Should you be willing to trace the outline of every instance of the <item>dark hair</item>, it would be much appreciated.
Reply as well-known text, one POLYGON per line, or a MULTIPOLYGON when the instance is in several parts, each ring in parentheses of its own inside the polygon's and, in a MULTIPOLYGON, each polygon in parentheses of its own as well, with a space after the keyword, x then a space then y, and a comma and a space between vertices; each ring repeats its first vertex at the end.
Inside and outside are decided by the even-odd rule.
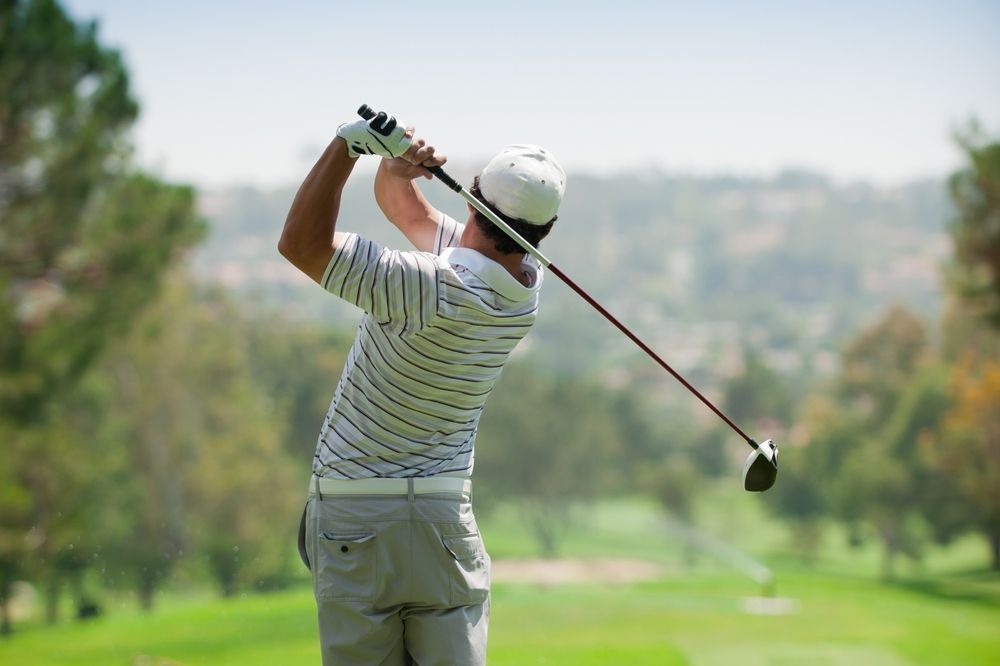
MULTIPOLYGON (((470 190, 471 194, 484 204, 502 220, 534 247, 538 247, 542 239, 546 238, 558 216, 553 217, 547 224, 540 225, 509 217, 500 212, 497 208, 487 201, 481 192, 479 185, 479 178, 477 175, 470 190)), ((497 251, 505 254, 524 253, 523 249, 500 228, 495 225, 478 210, 474 210, 474 219, 485 236, 492 240, 497 251)))

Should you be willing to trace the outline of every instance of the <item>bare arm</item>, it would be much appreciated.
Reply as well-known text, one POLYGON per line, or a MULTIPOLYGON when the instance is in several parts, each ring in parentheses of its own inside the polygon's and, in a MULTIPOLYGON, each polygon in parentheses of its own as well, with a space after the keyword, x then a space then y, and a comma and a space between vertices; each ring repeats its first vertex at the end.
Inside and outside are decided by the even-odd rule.
POLYGON ((446 157, 434 155, 434 148, 425 144, 422 140, 417 140, 402 158, 382 160, 375 179, 375 195, 377 203, 385 215, 409 240, 420 251, 432 252, 441 214, 423 196, 415 181, 420 176, 431 178, 431 174, 425 167, 443 165, 446 161, 446 157))
POLYGON ((312 279, 319 283, 337 245, 339 235, 335 230, 344 186, 356 162, 347 152, 347 144, 338 136, 331 142, 301 185, 290 208, 278 245, 278 250, 287 260, 312 279))

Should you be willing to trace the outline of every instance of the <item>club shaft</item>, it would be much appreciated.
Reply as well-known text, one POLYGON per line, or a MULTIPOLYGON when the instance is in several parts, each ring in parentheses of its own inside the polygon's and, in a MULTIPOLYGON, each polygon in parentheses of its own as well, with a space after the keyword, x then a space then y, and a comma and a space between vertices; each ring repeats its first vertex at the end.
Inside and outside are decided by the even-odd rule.
POLYGON ((669 373, 736 432, 753 448, 757 449, 757 443, 751 438, 734 422, 682 376, 636 335, 555 265, 550 263, 547 267, 568 286, 599 312, 631 340, 650 357, 669 373))
MULTIPOLYGON (((555 265, 536 248, 529 243, 512 228, 440 167, 430 167, 429 171, 445 185, 462 196, 465 200, 494 224, 499 227, 527 253, 549 269, 569 287, 599 312, 664 369, 669 373, 736 432, 754 449, 758 449, 758 444, 727 416, 636 335, 555 265)), ((364 118, 369 119, 375 116, 375 112, 365 104, 357 112, 364 118)))
POLYGON ((477 210, 499 227, 526 252, 538 260, 541 264, 549 269, 569 287, 600 313, 664 369, 668 372, 737 433, 753 448, 757 449, 757 443, 743 431, 740 427, 718 408, 627 327, 548 259, 492 211, 439 167, 434 167, 429 170, 450 188, 456 191, 477 210))
POLYGON ((544 267, 552 267, 551 261, 536 248, 529 243, 504 221, 467 190, 462 187, 458 192, 464 199, 485 216, 494 224, 499 227, 527 253, 532 256, 541 263, 544 267))

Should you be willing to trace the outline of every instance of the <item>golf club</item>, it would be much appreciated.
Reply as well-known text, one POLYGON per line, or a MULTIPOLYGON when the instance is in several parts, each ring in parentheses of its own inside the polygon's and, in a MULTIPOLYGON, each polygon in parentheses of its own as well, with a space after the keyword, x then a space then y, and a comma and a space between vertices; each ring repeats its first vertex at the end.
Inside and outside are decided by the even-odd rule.
MULTIPOLYGON (((444 184, 464 198, 467 202, 503 231, 527 253, 552 272, 607 319, 718 416, 753 449, 743 465, 743 480, 745 491, 761 492, 770 488, 775 482, 778 465, 778 448, 769 438, 760 445, 745 432, 638 337, 555 265, 536 248, 529 243, 485 205, 457 182, 440 167, 430 167, 429 171, 444 184)), ((358 114, 367 121, 376 116, 376 112, 365 104, 358 109, 358 114)))

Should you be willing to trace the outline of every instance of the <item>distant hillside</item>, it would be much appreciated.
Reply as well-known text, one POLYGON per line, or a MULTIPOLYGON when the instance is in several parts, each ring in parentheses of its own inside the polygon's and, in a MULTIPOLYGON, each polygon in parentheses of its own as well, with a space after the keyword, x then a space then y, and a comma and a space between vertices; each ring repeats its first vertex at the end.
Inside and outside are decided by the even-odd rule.
MULTIPOLYGON (((900 301, 930 316, 937 310, 940 294, 939 268, 951 251, 945 230, 950 211, 942 182, 926 181, 886 190, 862 184, 840 185, 812 173, 790 172, 768 179, 679 177, 656 173, 603 178, 573 175, 553 235, 541 246, 547 255, 680 369, 710 384, 738 370, 743 345, 762 350, 770 364, 790 377, 818 377, 833 371, 838 346, 889 302, 900 301)), ((275 244, 294 190, 233 189, 203 193, 200 206, 212 223, 212 235, 196 254, 196 270, 203 279, 227 284, 253 302, 279 311, 281 316, 317 318, 355 326, 357 313, 311 286, 277 256, 275 244)), ((601 373, 627 382, 650 368, 629 343, 556 279, 549 275, 538 325, 518 352, 544 366, 572 373, 601 373)), ((340 229, 358 231, 384 243, 405 247, 405 241, 381 216, 371 197, 371 174, 357 174, 345 194, 340 229)), ((437 183, 425 182, 422 188, 437 205, 455 217, 465 218, 464 203, 437 183)))

